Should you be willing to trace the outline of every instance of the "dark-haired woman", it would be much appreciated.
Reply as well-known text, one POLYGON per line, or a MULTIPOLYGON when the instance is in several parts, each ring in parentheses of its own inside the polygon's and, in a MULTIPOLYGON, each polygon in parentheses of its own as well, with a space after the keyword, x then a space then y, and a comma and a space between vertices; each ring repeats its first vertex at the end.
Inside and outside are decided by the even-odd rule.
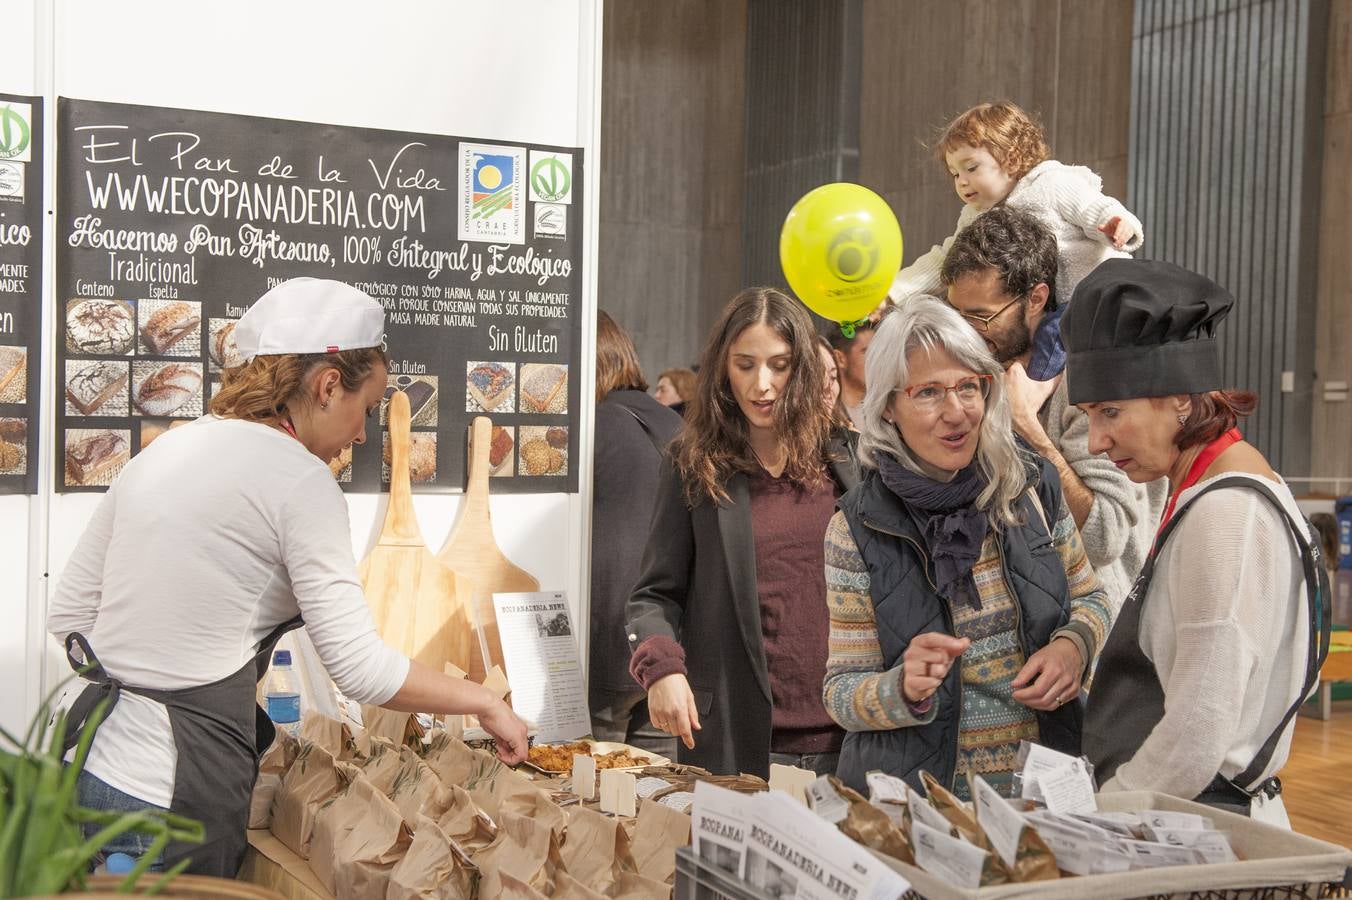
POLYGON ((640 578, 628 604, 628 639, 634 650, 630 671, 647 692, 652 723, 681 739, 677 758, 717 773, 747 772, 765 776, 772 761, 822 772, 834 772, 843 734, 822 705, 821 686, 827 655, 823 537, 839 494, 858 480, 857 466, 842 434, 833 431, 824 396, 825 378, 810 317, 801 305, 777 290, 752 287, 729 303, 704 349, 693 403, 664 472, 640 578))
POLYGON ((647 386, 632 339, 606 312, 600 311, 597 326, 597 403, 595 425, 591 558, 589 703, 594 737, 599 740, 624 742, 668 757, 675 753, 675 739, 650 724, 646 694, 628 674, 630 649, 625 638, 625 607, 640 571, 642 555, 658 491, 660 465, 668 445, 681 426, 681 416, 646 393, 647 386))
MULTIPOLYGON (((204 822, 206 839, 201 845, 168 844, 162 865, 190 857, 189 872, 233 878, 243 858, 250 798, 260 755, 272 741, 272 727, 254 697, 278 637, 305 623, 323 664, 343 692, 352 699, 407 712, 475 713, 497 740, 498 756, 513 765, 526 756, 526 728, 507 705, 478 684, 452 679, 395 651, 377 633, 353 562, 347 506, 328 465, 342 450, 365 440, 367 423, 378 409, 387 382, 383 310, 378 302, 343 282, 298 277, 278 285, 257 301, 233 330, 244 364, 225 370, 209 416, 166 434, 129 462, 97 508, 58 582, 47 618, 47 629, 94 667, 70 714, 76 734, 99 699, 111 701, 77 785, 81 807, 121 812, 166 810, 204 822)), ((138 856, 149 850, 149 836, 127 831, 102 849, 138 856)), ((86 837, 99 828, 86 822, 86 837)))
POLYGON ((1107 640, 1088 701, 1083 745, 1104 791, 1150 789, 1288 825, 1276 776, 1288 757, 1296 711, 1314 684, 1327 640, 1327 582, 1314 537, 1286 485, 1257 449, 1242 439, 1235 422, 1255 409, 1255 396, 1222 388, 1215 330, 1235 300, 1212 280, 1167 263, 1110 259, 1081 281, 1061 326, 1069 352, 1068 399, 1089 413, 1090 451, 1107 454, 1136 483, 1167 477, 1171 494, 1154 547, 1107 640))

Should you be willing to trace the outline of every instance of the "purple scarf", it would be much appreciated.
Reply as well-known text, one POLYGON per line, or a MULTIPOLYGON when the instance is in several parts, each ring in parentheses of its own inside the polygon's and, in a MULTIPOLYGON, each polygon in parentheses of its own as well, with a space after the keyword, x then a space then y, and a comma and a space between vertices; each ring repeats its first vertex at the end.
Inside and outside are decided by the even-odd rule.
POLYGON ((975 506, 976 499, 988 484, 976 460, 958 472, 952 481, 944 483, 911 471, 889 454, 877 451, 875 459, 882 482, 914 511, 922 521, 922 534, 935 567, 938 593, 952 604, 967 602, 974 609, 981 609, 981 601, 971 576, 972 569, 978 559, 989 524, 987 513, 975 506))

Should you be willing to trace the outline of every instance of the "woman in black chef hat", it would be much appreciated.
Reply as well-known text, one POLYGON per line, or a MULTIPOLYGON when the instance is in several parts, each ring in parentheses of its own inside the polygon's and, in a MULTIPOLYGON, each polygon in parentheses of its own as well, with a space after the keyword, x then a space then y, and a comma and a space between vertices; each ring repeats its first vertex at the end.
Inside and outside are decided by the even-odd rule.
POLYGON ((1171 491, 1154 547, 1107 640, 1088 700, 1083 746, 1103 790, 1155 790, 1289 826, 1276 775, 1288 758, 1295 712, 1314 686, 1328 645, 1329 591, 1317 537, 1303 518, 1288 487, 1259 451, 1244 440, 1235 424, 1257 407, 1253 393, 1223 389, 1215 329, 1235 303, 1229 292, 1203 276, 1164 262, 1120 259, 1103 262, 1078 285, 1060 328, 1068 351, 1068 398, 1089 414, 1091 452, 1104 453, 1136 483, 1167 477, 1171 491))

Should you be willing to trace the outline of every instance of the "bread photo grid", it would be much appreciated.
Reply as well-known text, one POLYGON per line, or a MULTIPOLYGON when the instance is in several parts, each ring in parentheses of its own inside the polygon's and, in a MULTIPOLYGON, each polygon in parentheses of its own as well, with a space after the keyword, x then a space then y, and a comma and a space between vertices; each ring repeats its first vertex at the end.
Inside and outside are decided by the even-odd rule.
POLYGON ((66 485, 77 487, 107 486, 134 452, 141 451, 166 430, 201 416, 205 410, 204 380, 214 348, 204 345, 202 305, 199 301, 175 299, 136 299, 75 297, 66 302, 62 398, 66 429, 63 436, 66 485))

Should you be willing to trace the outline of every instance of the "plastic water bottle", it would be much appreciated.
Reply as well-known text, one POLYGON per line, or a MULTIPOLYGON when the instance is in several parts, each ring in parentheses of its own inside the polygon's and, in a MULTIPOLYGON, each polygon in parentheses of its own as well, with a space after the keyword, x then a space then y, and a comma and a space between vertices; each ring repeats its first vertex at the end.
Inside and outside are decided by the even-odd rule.
POLYGON ((294 735, 299 732, 301 715, 299 691, 295 674, 291 664, 291 653, 286 650, 277 650, 274 654, 265 694, 267 712, 269 717, 277 727, 294 735))
POLYGON ((127 854, 119 852, 115 852, 108 855, 104 862, 95 870, 95 874, 120 875, 125 875, 133 869, 137 860, 127 854))

